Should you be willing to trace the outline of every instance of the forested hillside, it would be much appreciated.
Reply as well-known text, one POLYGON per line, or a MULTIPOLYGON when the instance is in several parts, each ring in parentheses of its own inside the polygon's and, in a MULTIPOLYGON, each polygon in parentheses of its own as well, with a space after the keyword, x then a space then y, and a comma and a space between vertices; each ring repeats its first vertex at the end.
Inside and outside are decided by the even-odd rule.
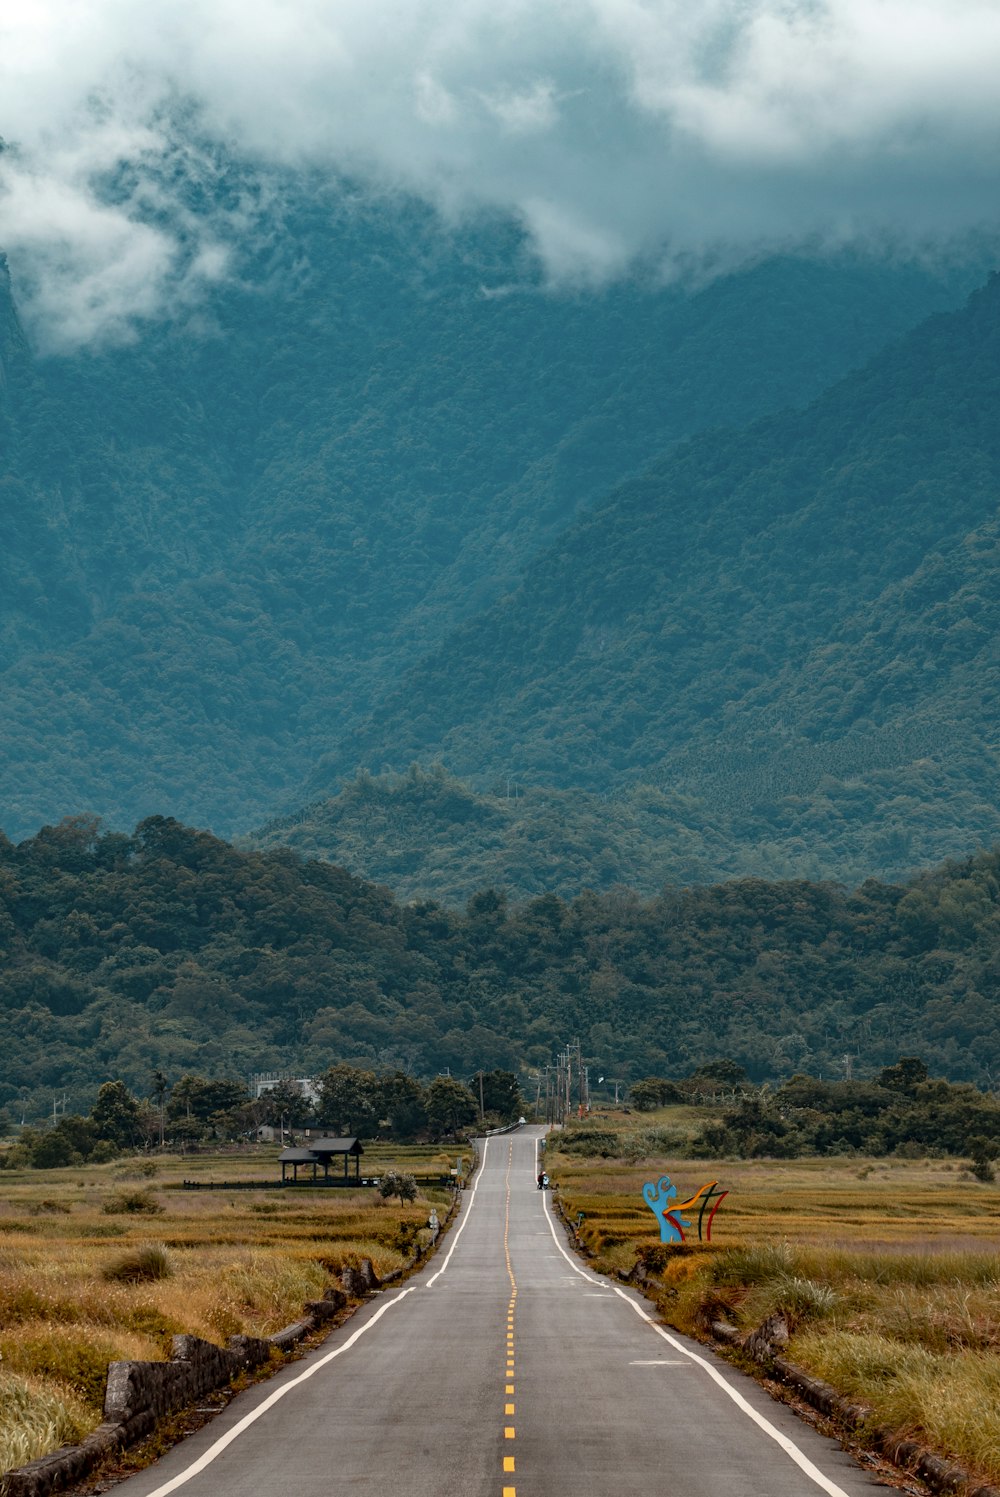
MULTIPOLYGON (((352 731, 414 662, 517 583, 526 565, 578 514, 685 435, 803 403, 929 312, 956 303, 975 270, 950 273, 849 259, 772 261, 694 293, 635 281, 577 295, 547 291, 518 231, 498 219, 447 232, 426 208, 307 180, 282 182, 235 271, 205 302, 123 346, 33 357, 18 328, 5 272, 0 274, 0 525, 0 822, 15 836, 84 806, 123 826, 163 808, 228 833, 258 824, 291 799, 331 745, 353 773, 352 731)), ((222 166, 213 193, 239 204, 250 187, 222 166)), ((367 736, 364 758, 395 760, 399 744, 367 736)), ((580 781, 580 766, 569 762, 566 785, 580 781)), ((448 697, 427 704, 440 722, 448 697)))
POLYGON ((514 907, 492 890, 481 891, 460 912, 430 903, 399 904, 387 890, 288 851, 244 853, 167 818, 150 818, 129 838, 80 819, 47 829, 18 846, 0 844, 0 1033, 5 1059, 0 1099, 10 1117, 51 1115, 53 1093, 69 1093, 71 1111, 87 1111, 100 1081, 117 1076, 146 1094, 152 1073, 236 1076, 275 1065, 315 1074, 338 1062, 409 1068, 422 1075, 543 1065, 565 1039, 579 1034, 587 1057, 608 1076, 683 1075, 714 1059, 731 1058, 758 1080, 804 1071, 827 1078, 843 1074, 846 1055, 859 1079, 907 1054, 923 1058, 932 1073, 993 1085, 1000 1026, 1000 855, 992 853, 924 875, 904 887, 869 881, 854 893, 830 884, 744 880, 713 887, 667 890, 648 902, 622 890, 563 901, 549 894, 514 907))
POLYGON ((714 865, 744 857, 749 867, 756 861, 752 849, 732 848, 720 837, 710 849, 702 827, 689 825, 691 808, 680 798, 654 787, 641 787, 624 797, 608 799, 578 788, 566 790, 520 783, 516 776, 500 777, 491 788, 478 792, 435 765, 427 773, 415 765, 404 775, 359 773, 335 796, 323 799, 286 818, 277 818, 246 840, 264 848, 287 846, 306 856, 325 858, 391 887, 400 900, 430 897, 451 903, 464 902, 482 887, 495 886, 516 899, 551 892, 568 898, 584 889, 602 891, 621 884, 646 895, 657 892, 666 881, 710 882, 714 865))
POLYGON ((638 783, 659 787, 677 802, 682 844, 717 876, 753 866, 757 871, 859 878, 869 871, 899 871, 1000 837, 1000 767, 997 756, 1000 450, 1000 277, 996 277, 959 312, 933 318, 802 411, 773 416, 744 431, 696 436, 584 515, 529 567, 522 584, 409 672, 394 695, 318 771, 310 787, 317 799, 335 768, 438 758, 479 789, 511 775, 526 784, 622 796, 638 783))

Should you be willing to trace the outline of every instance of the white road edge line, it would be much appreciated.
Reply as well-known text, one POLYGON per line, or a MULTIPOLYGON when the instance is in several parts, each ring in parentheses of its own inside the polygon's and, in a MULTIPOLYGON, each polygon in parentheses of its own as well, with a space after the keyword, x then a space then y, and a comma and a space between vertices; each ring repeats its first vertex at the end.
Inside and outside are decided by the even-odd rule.
MULTIPOLYGON (((830 1497, 850 1497, 845 1491, 822 1473, 790 1438, 786 1436, 761 1414, 704 1358, 690 1351, 662 1327, 617 1285, 610 1285, 614 1292, 671 1347, 702 1368, 736 1405, 769 1437, 783 1450, 805 1475, 830 1497)), ((608 1284, 607 1280, 596 1279, 578 1266, 559 1240, 547 1198, 547 1193, 543 1191, 543 1208, 550 1232, 557 1249, 578 1275, 590 1283, 608 1284)), ((535 1143, 536 1166, 538 1158, 538 1139, 535 1143)))
MULTIPOLYGON (((420 1286, 411 1285, 383 1304, 365 1324, 360 1327, 341 1345, 317 1360, 296 1377, 281 1385, 216 1441, 188 1467, 150 1493, 148 1497, 166 1497, 206 1469, 221 1453, 266 1412, 290 1392, 347 1351, 380 1320, 383 1315, 420 1286)), ((443 1265, 423 1287, 429 1287, 447 1268, 460 1236, 467 1223, 485 1160, 489 1139, 485 1141, 475 1184, 470 1192, 464 1215, 443 1265)))
POLYGON ((490 1140, 486 1137, 484 1144, 475 1183, 469 1195, 468 1202, 466 1209, 448 1253, 441 1268, 429 1279, 424 1287, 430 1288, 447 1268, 471 1214, 471 1210, 479 1182, 483 1176, 486 1156, 490 1140))

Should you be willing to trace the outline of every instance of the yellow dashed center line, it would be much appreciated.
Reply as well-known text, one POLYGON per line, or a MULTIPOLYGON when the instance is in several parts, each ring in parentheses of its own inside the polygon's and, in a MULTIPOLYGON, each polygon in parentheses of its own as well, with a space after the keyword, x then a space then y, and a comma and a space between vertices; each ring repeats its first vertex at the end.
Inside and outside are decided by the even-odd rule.
MULTIPOLYGON (((517 1286, 512 1266, 509 1247, 510 1212, 511 1190, 510 1183, 513 1154, 513 1142, 510 1143, 505 1183, 506 1193, 504 1231, 504 1251, 506 1266, 511 1288, 511 1295, 508 1306, 506 1332, 507 1361, 505 1375, 505 1395, 509 1400, 514 1394, 514 1317, 517 1295, 517 1286)), ((503 1461, 503 1474, 511 1474, 515 1471, 514 1456, 504 1456, 503 1461)), ((504 1440, 515 1440, 515 1427, 507 1424, 504 1428, 504 1440)), ((502 1489, 502 1497, 516 1497, 516 1487, 504 1485, 502 1489)), ((515 1414, 514 1402, 507 1401, 504 1405, 504 1415, 509 1418, 515 1414)))

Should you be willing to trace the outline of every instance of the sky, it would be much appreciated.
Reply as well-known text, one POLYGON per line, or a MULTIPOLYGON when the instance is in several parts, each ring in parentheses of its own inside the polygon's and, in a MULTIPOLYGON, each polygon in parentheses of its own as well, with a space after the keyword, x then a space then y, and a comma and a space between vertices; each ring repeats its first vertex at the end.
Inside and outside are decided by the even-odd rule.
POLYGON ((954 252, 969 233, 996 231, 1000 214, 1000 0, 458 0, 123 0, 33 0, 5 8, 0 25, 0 248, 7 251, 23 314, 39 339, 64 348, 133 336, 151 319, 176 316, 238 270, 240 244, 264 228, 260 197, 221 186, 220 160, 240 163, 245 183, 291 181, 299 168, 422 197, 454 223, 485 208, 511 215, 523 226, 552 287, 594 287, 636 271, 693 280, 738 267, 775 250, 827 251, 844 244, 914 255, 954 252))

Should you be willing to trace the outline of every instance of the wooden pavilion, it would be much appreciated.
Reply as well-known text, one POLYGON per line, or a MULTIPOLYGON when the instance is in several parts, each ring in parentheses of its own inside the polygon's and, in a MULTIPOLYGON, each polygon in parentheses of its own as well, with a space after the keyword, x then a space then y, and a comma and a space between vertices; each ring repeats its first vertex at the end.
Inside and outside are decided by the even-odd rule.
POLYGON ((327 1185, 342 1185, 352 1183, 349 1171, 349 1161, 353 1158, 354 1163, 353 1182, 360 1182, 360 1157, 364 1149, 356 1137, 325 1137, 311 1141, 308 1148, 286 1148, 279 1156, 282 1172, 282 1183, 299 1183, 299 1168, 309 1169, 311 1182, 327 1185), (330 1173, 332 1164, 338 1158, 343 1158, 343 1175, 330 1173))

